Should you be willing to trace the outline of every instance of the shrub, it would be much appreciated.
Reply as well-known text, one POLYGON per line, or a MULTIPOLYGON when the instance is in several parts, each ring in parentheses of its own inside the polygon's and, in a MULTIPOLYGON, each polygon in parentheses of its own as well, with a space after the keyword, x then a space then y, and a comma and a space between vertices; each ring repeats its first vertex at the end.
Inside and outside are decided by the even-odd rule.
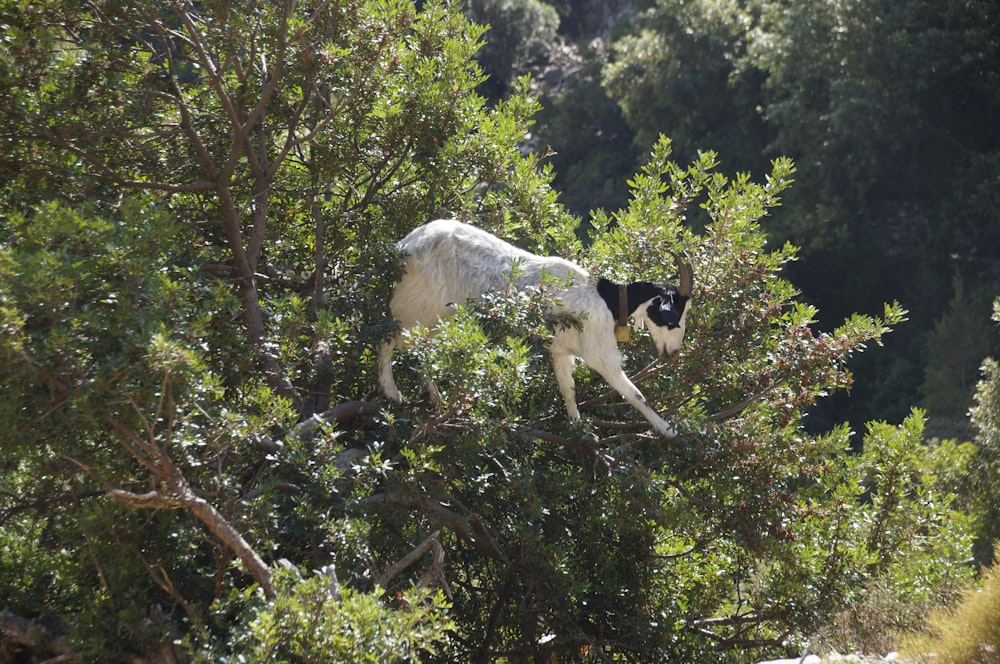
POLYGON ((242 624, 232 631, 233 638, 223 645, 201 655, 203 662, 230 662, 244 664, 286 664, 312 662, 350 662, 358 664, 419 662, 421 656, 433 654, 441 643, 446 641, 453 624, 447 616, 448 604, 442 592, 411 588, 398 594, 395 608, 383 601, 378 594, 337 587, 335 577, 318 574, 306 579, 285 570, 275 580, 277 596, 273 602, 260 601, 245 614, 242 624))

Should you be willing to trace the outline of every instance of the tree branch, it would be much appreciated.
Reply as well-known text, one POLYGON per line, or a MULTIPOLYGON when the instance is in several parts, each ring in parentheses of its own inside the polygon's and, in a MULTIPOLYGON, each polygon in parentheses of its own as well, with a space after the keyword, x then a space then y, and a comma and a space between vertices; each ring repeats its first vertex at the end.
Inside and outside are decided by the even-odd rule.
POLYGON ((155 509, 178 508, 183 506, 183 502, 175 498, 168 498, 164 496, 158 491, 151 491, 143 494, 139 494, 132 492, 119 489, 111 489, 106 494, 113 500, 133 507, 145 509, 155 509))
POLYGON ((300 440, 331 420, 341 422, 352 417, 373 415, 381 410, 382 406, 379 402, 354 400, 341 403, 336 406, 321 413, 315 413, 305 420, 295 425, 286 437, 295 440, 300 440))
POLYGON ((3 527, 8 520, 20 513, 37 509, 43 509, 52 506, 56 506, 68 503, 74 503, 79 499, 87 499, 105 495, 106 491, 98 491, 94 490, 76 494, 69 492, 56 496, 45 498, 40 498, 30 502, 17 504, 10 507, 0 513, 0 527, 3 527))
POLYGON ((785 381, 782 379, 772 383, 743 401, 735 405, 713 414, 708 417, 708 421, 720 421, 736 415, 755 402, 760 400, 769 392, 785 381))
MULTIPOLYGON (((587 410, 599 407, 605 406, 608 400, 616 396, 620 396, 618 392, 612 388, 610 388, 601 394, 581 402, 577 406, 582 410, 587 410)), ((651 362, 630 377, 632 383, 638 385, 644 380, 658 371, 660 367, 660 361, 657 359, 651 362)))
POLYGON ((578 441, 542 430, 530 429, 523 432, 524 436, 556 444, 581 454, 603 462, 607 467, 612 468, 617 466, 617 461, 610 455, 597 448, 578 441))
POLYGON ((452 594, 445 578, 441 567, 444 557, 444 549, 439 540, 440 531, 435 531, 423 542, 387 569, 376 581, 376 586, 385 590, 393 579, 404 570, 411 566, 415 563, 429 551, 434 552, 431 567, 421 580, 421 586, 425 588, 432 575, 437 576, 442 583, 448 597, 452 599, 452 594))
POLYGON ((488 532, 476 532, 470 528, 466 520, 445 507, 441 502, 418 496, 407 496, 394 494, 377 494, 361 500, 357 503, 357 507, 363 511, 373 508, 382 508, 395 505, 414 509, 450 527, 460 538, 468 543, 480 554, 487 557, 507 562, 507 558, 497 543, 488 532))

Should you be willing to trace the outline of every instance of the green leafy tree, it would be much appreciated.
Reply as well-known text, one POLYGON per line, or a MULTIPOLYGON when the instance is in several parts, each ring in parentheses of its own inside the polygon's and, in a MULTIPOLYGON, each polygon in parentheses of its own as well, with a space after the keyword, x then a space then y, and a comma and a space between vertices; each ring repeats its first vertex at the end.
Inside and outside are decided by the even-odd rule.
POLYGON ((686 169, 669 161, 669 142, 660 142, 647 167, 632 180, 632 203, 612 218, 596 213, 590 247, 569 250, 600 274, 671 276, 660 247, 674 246, 688 254, 696 266, 696 306, 684 351, 673 364, 651 363, 641 342, 624 348, 649 399, 682 428, 683 440, 672 445, 648 436, 645 422, 621 422, 617 396, 585 371, 580 379, 581 409, 589 418, 582 431, 563 424, 558 394, 545 362, 544 291, 529 297, 514 293, 461 309, 433 335, 415 332, 410 392, 418 391, 417 375, 439 376, 444 405, 423 418, 410 413, 388 421, 386 438, 403 446, 390 467, 379 457, 384 484, 356 504, 373 522, 378 551, 401 551, 430 529, 444 527, 459 630, 447 659, 616 658, 630 661, 752 658, 752 649, 796 644, 878 583, 913 602, 892 608, 893 619, 916 621, 933 601, 953 592, 963 575, 956 566, 969 549, 969 521, 951 507, 952 497, 933 475, 924 473, 923 418, 916 414, 899 427, 872 424, 862 457, 847 456, 851 434, 845 426, 819 438, 805 434, 802 411, 821 395, 851 382, 843 362, 859 345, 879 339, 904 313, 891 305, 881 320, 855 315, 834 332, 816 335, 809 327, 816 311, 794 301, 795 291, 777 272, 795 254, 791 246, 771 253, 757 223, 788 183, 790 164, 780 160, 764 184, 719 176, 711 153, 686 169), (683 225, 684 210, 694 201, 702 201, 712 221, 701 236, 683 225), (400 521, 399 508, 410 510, 412 519, 400 521))
POLYGON ((697 0, 693 2, 664 1, 651 3, 635 17, 633 28, 612 42, 610 56, 603 72, 603 87, 619 104, 641 150, 654 143, 660 132, 667 127, 679 154, 689 158, 710 146, 726 146, 727 164, 732 171, 764 168, 767 162, 764 152, 772 133, 755 109, 762 103, 761 90, 762 78, 757 70, 739 68, 747 45, 746 34, 756 19, 752 3, 736 0, 697 0))
POLYGON ((321 574, 305 580, 290 572, 283 572, 275 578, 280 590, 275 602, 257 602, 252 608, 245 627, 234 635, 224 652, 202 652, 206 664, 217 662, 280 663, 303 662, 346 662, 372 664, 418 662, 423 657, 437 653, 454 625, 441 614, 446 603, 443 598, 425 590, 415 589, 402 593, 400 598, 411 610, 395 610, 375 595, 338 587, 336 578, 321 574))
POLYGON ((77 653, 123 653, 154 650, 180 628, 197 643, 209 643, 218 625, 208 607, 231 600, 230 590, 252 580, 267 598, 275 598, 271 567, 280 553, 300 563, 331 558, 327 541, 314 530, 337 510, 337 501, 317 507, 300 498, 314 482, 334 493, 335 467, 273 436, 338 403, 331 423, 370 408, 356 400, 372 386, 368 349, 387 331, 381 306, 393 271, 390 244, 418 220, 441 211, 501 220, 520 197, 519 224, 529 235, 559 211, 533 166, 514 146, 536 107, 520 93, 492 111, 472 91, 484 79, 472 60, 481 31, 443 3, 373 2, 358 3, 200 4, 84 3, 3 3, 0 108, 5 142, 2 247, 4 391, 17 396, 5 401, 3 521, 6 607, 37 615, 82 616, 79 627, 61 622, 77 653), (152 605, 172 602, 178 613, 150 615, 152 605), (285 446, 289 465, 277 469, 276 453, 285 446), (41 535, 45 556, 27 546, 41 535))
POLYGON ((957 429, 954 435, 962 435, 968 438, 967 419, 976 385, 980 364, 994 346, 994 331, 990 329, 986 314, 991 306, 989 296, 984 297, 985 290, 967 294, 963 281, 956 276, 953 294, 947 310, 937 322, 932 332, 927 335, 927 364, 923 386, 924 404, 931 416, 939 419, 942 430, 957 429))
POLYGON ((552 185, 561 193, 560 201, 572 212, 586 218, 592 209, 614 210, 623 207, 628 201, 627 179, 634 171, 639 162, 639 153, 633 140, 633 133, 616 102, 607 96, 600 84, 600 63, 591 63, 577 75, 568 78, 561 94, 543 99, 543 107, 538 118, 538 141, 547 151, 547 161, 552 164, 555 174, 552 185))
MULTIPOLYGON (((959 257, 961 268, 980 275, 983 243, 974 250, 968 241, 990 226, 990 214, 955 215, 955 207, 967 205, 951 194, 968 179, 961 174, 971 160, 984 164, 983 158, 996 153, 998 134, 981 112, 997 104, 992 78, 996 60, 996 7, 989 3, 944 3, 931 6, 921 2, 831 3, 760 2, 760 21, 748 47, 748 61, 766 73, 767 99, 764 112, 768 123, 778 132, 774 147, 804 163, 802 189, 788 201, 798 214, 788 217, 794 242, 816 241, 817 257, 834 268, 847 253, 853 256, 849 266, 863 263, 871 266, 856 276, 890 287, 908 302, 926 296, 946 297, 950 285, 949 258, 959 257)), ((852 301, 836 302, 827 295, 828 309, 834 314, 859 307, 854 295, 863 296, 863 288, 837 278, 837 285, 852 301)), ((925 326, 934 314, 912 305, 916 321, 925 326)), ((837 271, 849 279, 854 267, 837 271)))

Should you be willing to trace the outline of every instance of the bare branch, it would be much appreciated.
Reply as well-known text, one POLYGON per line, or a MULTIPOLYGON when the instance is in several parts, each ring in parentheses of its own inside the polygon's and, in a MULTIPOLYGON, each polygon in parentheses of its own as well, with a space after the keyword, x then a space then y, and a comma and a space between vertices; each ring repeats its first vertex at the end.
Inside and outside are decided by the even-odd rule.
POLYGON ((79 499, 87 499, 105 495, 105 491, 99 491, 95 490, 79 493, 69 492, 58 495, 45 498, 41 498, 28 502, 16 504, 8 508, 0 513, 0 527, 3 527, 5 523, 13 517, 21 513, 39 509, 44 509, 69 503, 75 503, 79 499))
POLYGON ((449 597, 451 597, 451 592, 440 568, 444 558, 444 550, 438 539, 441 531, 436 531, 423 542, 387 569, 376 581, 376 585, 383 589, 387 588, 391 581, 403 571, 414 564, 429 551, 433 552, 434 558, 429 571, 440 572, 439 577, 449 597))
POLYGON ((150 576, 155 583, 175 600, 183 609, 188 616, 195 617, 195 614, 187 601, 180 593, 170 578, 165 568, 160 564, 153 565, 146 558, 138 548, 134 548, 133 552, 140 560, 146 568, 150 576))
POLYGON ((433 555, 431 565, 421 578, 418 584, 422 587, 427 587, 435 577, 439 580, 449 600, 454 600, 453 594, 445 576, 443 566, 445 554, 443 546, 435 539, 432 546, 433 555))
POLYGON ((708 421, 720 421, 736 415, 755 402, 760 400, 769 392, 784 382, 784 379, 773 382, 758 392, 739 403, 709 416, 708 421))
MULTIPOLYGON (((181 116, 180 127, 194 148, 198 156, 205 173, 209 179, 215 181, 218 177, 218 169, 203 140, 194 127, 190 109, 178 82, 178 78, 172 56, 165 59, 168 72, 167 79, 173 92, 169 97, 173 100, 181 116)), ((161 40, 166 44, 172 43, 170 36, 171 31, 167 30, 160 21, 151 19, 147 21, 157 30, 161 40)), ((178 54, 175 49, 171 49, 171 56, 178 54)), ((214 188, 214 182, 209 182, 210 188, 214 188)), ((181 34, 178 38, 186 40, 181 34)))
POLYGON ((211 503, 197 495, 191 488, 182 473, 167 459, 169 466, 162 471, 160 477, 173 495, 167 496, 159 491, 153 491, 146 494, 139 494, 118 490, 111 492, 112 498, 140 507, 150 508, 181 507, 188 509, 243 562, 248 571, 258 582, 267 597, 272 598, 274 593, 271 573, 267 566, 233 526, 225 519, 211 503))
POLYGON ((113 182, 121 186, 133 189, 139 189, 149 191, 158 191, 166 193, 191 193, 212 191, 216 186, 214 182, 203 180, 199 180, 177 184, 164 182, 121 179, 113 179, 113 182))
POLYGON ((119 489, 112 489, 107 494, 111 499, 116 501, 133 507, 145 509, 158 509, 177 508, 183 506, 183 502, 176 498, 168 498, 164 496, 158 491, 151 491, 143 494, 139 494, 119 489))
MULTIPOLYGON (((238 557, 269 599, 274 597, 272 575, 268 567, 241 535, 210 502, 196 495, 181 472, 169 457, 150 441, 144 441, 123 423, 110 415, 106 415, 103 419, 118 435, 118 442, 149 470, 157 480, 169 490, 171 495, 165 495, 161 490, 140 494, 120 489, 110 489, 109 496, 114 500, 139 508, 187 508, 231 551, 238 557)), ((50 383, 71 395, 73 391, 55 378, 49 378, 50 383)), ((24 355, 34 367, 34 362, 22 351, 24 355)))
POLYGON ((379 402, 372 402, 356 400, 344 402, 323 412, 314 414, 294 427, 287 437, 298 440, 310 434, 318 428, 330 421, 341 422, 352 417, 373 415, 381 410, 382 406, 379 402))
MULTIPOLYGON (((578 404, 578 406, 582 411, 605 406, 610 398, 620 397, 619 393, 613 389, 609 389, 598 396, 589 399, 578 404)), ((633 384, 638 385, 644 380, 658 371, 660 367, 660 362, 658 359, 651 362, 630 377, 633 384)))
POLYGON ((278 34, 278 48, 275 60, 275 71, 265 78, 265 84, 262 90, 260 98, 242 125, 245 134, 260 121, 271 98, 276 90, 285 68, 288 39, 289 17, 294 12, 295 0, 284 0, 281 27, 278 34))
POLYGON ((609 468, 617 467, 617 460, 612 456, 605 453, 600 449, 579 441, 542 430, 535 429, 531 429, 523 432, 523 435, 559 445, 583 455, 591 457, 603 463, 609 468))
POLYGON ((205 44, 201 38, 201 32, 196 22, 189 11, 180 11, 179 15, 187 31, 187 35, 183 37, 186 41, 197 53, 199 65, 208 73, 208 77, 234 129, 241 126, 240 120, 235 105, 225 89, 220 72, 214 60, 208 52, 205 44))
POLYGON ((669 485, 673 487, 689 502, 700 507, 720 513, 726 512, 726 506, 721 504, 710 501, 700 498, 694 494, 682 484, 678 481, 669 481, 669 485))

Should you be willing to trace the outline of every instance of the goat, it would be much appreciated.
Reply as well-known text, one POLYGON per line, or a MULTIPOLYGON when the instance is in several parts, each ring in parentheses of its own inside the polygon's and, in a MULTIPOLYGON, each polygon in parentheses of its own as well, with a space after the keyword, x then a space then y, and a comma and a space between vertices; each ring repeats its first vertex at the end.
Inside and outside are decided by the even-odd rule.
MULTIPOLYGON (((440 219, 414 229, 397 245, 404 255, 405 273, 394 288, 389 307, 403 331, 419 323, 429 326, 452 311, 453 305, 505 285, 513 274, 516 287, 540 286, 543 273, 565 284, 550 306, 554 315, 567 314, 581 321, 579 326, 556 327, 549 349, 556 379, 571 421, 580 421, 573 376, 575 358, 579 358, 598 373, 648 420, 656 432, 666 438, 677 438, 677 431, 657 414, 622 369, 622 357, 617 347, 616 332, 625 331, 629 314, 638 326, 647 327, 658 353, 673 355, 680 349, 690 309, 693 272, 690 264, 673 255, 680 274, 678 286, 640 281, 619 285, 603 278, 594 281, 583 267, 559 257, 543 257, 524 251, 480 229, 455 220, 440 219)), ((379 386, 388 399, 401 404, 403 398, 395 384, 391 366, 393 349, 402 341, 398 333, 381 345, 378 356, 379 386)))

